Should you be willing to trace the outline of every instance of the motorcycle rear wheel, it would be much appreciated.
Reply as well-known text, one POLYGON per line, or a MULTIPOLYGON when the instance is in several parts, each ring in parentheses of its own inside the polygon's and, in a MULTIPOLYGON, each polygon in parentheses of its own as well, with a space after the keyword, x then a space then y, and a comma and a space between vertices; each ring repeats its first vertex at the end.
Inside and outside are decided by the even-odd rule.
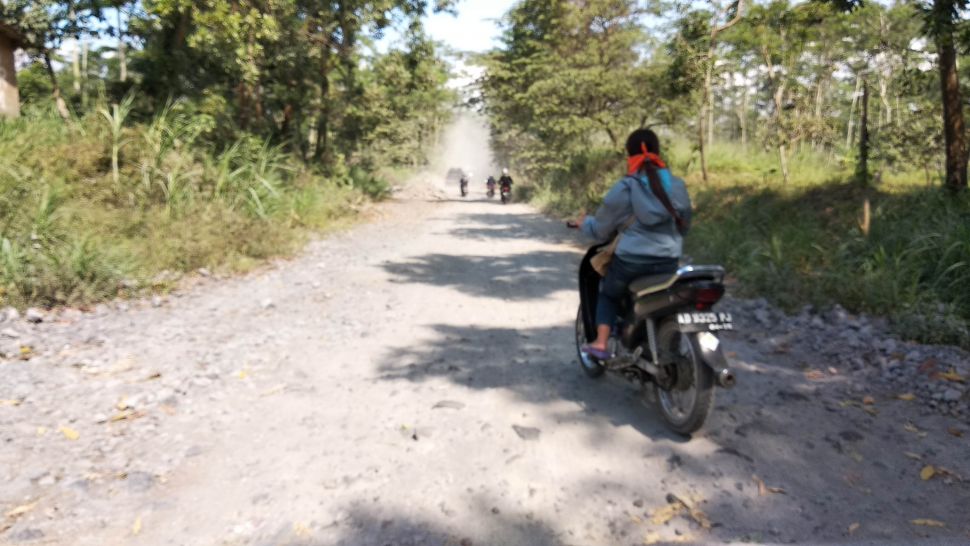
POLYGON ((681 333, 676 321, 667 321, 660 326, 657 335, 657 343, 659 352, 673 357, 676 368, 677 380, 672 388, 664 389, 654 384, 656 405, 667 426, 672 430, 680 434, 688 435, 700 429, 704 424, 714 405, 714 394, 715 384, 713 371, 702 361, 695 334, 681 333))
POLYGON ((588 342, 583 315, 583 307, 581 304, 578 310, 575 329, 576 335, 576 348, 578 361, 585 374, 591 378, 597 378, 603 375, 606 368, 594 359, 582 352, 581 347, 588 342))

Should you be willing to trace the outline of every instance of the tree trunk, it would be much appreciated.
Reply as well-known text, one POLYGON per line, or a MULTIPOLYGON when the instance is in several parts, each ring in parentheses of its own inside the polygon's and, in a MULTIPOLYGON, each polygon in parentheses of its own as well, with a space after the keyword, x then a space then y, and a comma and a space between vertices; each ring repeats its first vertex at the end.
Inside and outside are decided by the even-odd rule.
POLYGON ((957 54, 951 28, 940 30, 936 38, 938 50, 938 65, 940 73, 943 105, 943 113, 946 159, 946 168, 945 185, 950 191, 957 192, 967 188, 967 163, 964 120, 957 68, 957 54))
POLYGON ((16 73, 16 66, 14 52, 15 48, 13 42, 0 33, 0 117, 7 117, 14 118, 20 116, 19 95, 16 73))
POLYGON ((80 51, 81 44, 79 39, 75 41, 75 46, 72 50, 73 88, 76 95, 80 95, 81 89, 81 74, 80 51))
POLYGON ((869 179, 868 165, 869 147, 868 115, 869 93, 868 81, 863 81, 863 90, 860 123, 859 154, 857 169, 857 181, 864 186, 868 185, 869 179))
POLYGON ((715 59, 715 54, 713 37, 708 55, 708 64, 705 78, 704 107, 706 111, 707 146, 711 147, 713 143, 714 108, 713 107, 713 74, 715 59))
POLYGON ((118 44, 117 48, 119 64, 119 81, 123 83, 127 81, 127 70, 126 47, 124 40, 124 32, 122 26, 122 11, 120 6, 117 11, 118 44))
POLYGON ((88 104, 88 92, 87 85, 88 69, 89 47, 89 43, 85 42, 82 44, 81 71, 81 88, 80 86, 82 110, 85 112, 88 104))
POLYGON ((862 82, 861 76, 857 75, 856 80, 855 90, 853 94, 847 125, 846 140, 846 147, 847 151, 851 147, 854 134, 854 122, 855 110, 861 88, 862 82))
POLYGON ((59 114, 64 121, 68 121, 70 118, 69 110, 61 92, 56 73, 53 67, 49 52, 45 51, 43 55, 46 70, 52 86, 52 96, 55 102, 59 114))
POLYGON ((705 141, 704 120, 705 114, 702 108, 699 116, 698 125, 698 148, 700 159, 702 174, 702 179, 706 184, 708 181, 708 173, 705 146, 705 141))

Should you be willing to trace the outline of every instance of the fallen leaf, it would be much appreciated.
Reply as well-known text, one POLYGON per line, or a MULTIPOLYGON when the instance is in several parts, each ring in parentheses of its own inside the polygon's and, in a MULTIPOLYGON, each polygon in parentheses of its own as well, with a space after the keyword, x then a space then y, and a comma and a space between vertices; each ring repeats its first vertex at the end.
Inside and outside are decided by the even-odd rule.
POLYGON ((704 529, 710 529, 712 525, 704 512, 697 508, 691 503, 671 493, 666 496, 668 502, 672 504, 678 504, 687 510, 690 517, 693 520, 704 529))
POLYGON ((22 404, 22 400, 10 399, 0 399, 0 407, 7 406, 16 407, 22 404))
POLYGON ((925 465, 920 472, 920 476, 923 481, 926 481, 932 478, 936 473, 936 469, 931 465, 925 465))
POLYGON ((910 452, 904 452, 904 455, 909 458, 915 460, 921 460, 923 459, 922 455, 916 453, 910 452))
POLYGON ((116 422, 124 420, 133 420, 145 416, 145 412, 136 411, 129 408, 115 415, 110 418, 110 422, 116 422))
POLYGON ((757 486, 758 486, 759 496, 767 496, 767 487, 764 481, 760 479, 757 475, 752 475, 752 479, 756 482, 757 486))
POLYGON ((301 522, 295 522, 293 525, 293 532, 297 537, 302 538, 309 538, 312 534, 310 528, 305 524, 301 522))
POLYGON ((277 394, 281 394, 286 388, 286 384, 280 384, 259 394, 263 397, 271 396, 277 394))
POLYGON ((64 437, 68 439, 73 441, 79 439, 80 435, 79 432, 69 427, 62 426, 57 430, 62 433, 64 437))
POLYGON ((24 345, 19 347, 20 359, 23 360, 29 360, 33 356, 34 352, 33 348, 28 345, 24 345))
POLYGON ((869 406, 874 405, 875 403, 875 399, 871 396, 865 396, 863 399, 863 404, 869 406))
POLYGON ((850 535, 854 534, 854 532, 860 528, 860 524, 856 522, 857 523, 852 523, 848 528, 848 534, 850 535))
POLYGON ((907 431, 913 433, 917 433, 921 432, 916 426, 911 423, 907 423, 902 427, 907 431))
POLYGON ((39 426, 36 431, 38 436, 44 436, 48 431, 47 427, 39 426))
POLYGON ((915 400, 916 396, 914 394, 910 393, 906 393, 896 396, 900 400, 907 401, 911 401, 915 400))
POLYGON ((248 371, 244 369, 242 370, 241 370, 237 373, 237 377, 240 379, 246 379, 248 376, 248 371))
POLYGON ((139 517, 137 517, 132 527, 132 535, 138 535, 140 532, 142 528, 142 520, 140 515, 139 517))
POLYGON ((118 402, 116 405, 116 409, 120 411, 124 411, 130 407, 128 403, 126 401, 126 397, 122 397, 118 402))
POLYGON ((145 377, 145 381, 148 381, 160 379, 163 375, 159 372, 154 372, 146 378, 145 377))
POLYGON ((828 371, 831 375, 838 375, 838 370, 834 367, 829 366, 828 371))
POLYGON ((964 431, 958 428, 954 427, 949 427, 951 428, 948 428, 947 432, 953 436, 958 437, 958 438, 963 437, 964 433, 964 431))
POLYGON ((663 507, 652 511, 650 518, 650 522, 655 525, 664 525, 680 513, 683 508, 681 505, 672 504, 668 504, 663 507))
POLYGON ((817 381, 825 378, 826 376, 822 371, 813 369, 808 371, 804 374, 805 378, 812 381, 817 381))
POLYGON ((965 377, 959 374, 952 368, 946 372, 937 373, 934 377, 938 379, 942 379, 953 382, 958 382, 963 383, 967 380, 965 377))
POLYGON ((912 524, 921 526, 940 527, 945 527, 945 523, 940 521, 931 519, 920 518, 911 520, 912 524))
POLYGON ((34 501, 36 502, 21 505, 16 507, 5 513, 5 517, 10 518, 15 518, 25 514, 29 512, 34 509, 37 505, 39 501, 34 501))

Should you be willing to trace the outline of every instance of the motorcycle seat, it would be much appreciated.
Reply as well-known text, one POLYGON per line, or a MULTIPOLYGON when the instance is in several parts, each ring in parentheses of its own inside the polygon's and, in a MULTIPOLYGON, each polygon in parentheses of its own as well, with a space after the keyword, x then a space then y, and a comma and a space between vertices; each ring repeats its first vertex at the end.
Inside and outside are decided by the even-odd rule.
POLYGON ((726 271, 720 266, 698 266, 688 265, 680 267, 674 274, 663 274, 646 276, 635 279, 629 286, 629 291, 634 297, 639 298, 668 289, 678 282, 692 280, 711 280, 722 283, 726 271))
POLYGON ((629 290, 631 294, 637 297, 642 297, 649 294, 661 291, 673 285, 677 278, 677 273, 671 273, 645 276, 635 279, 629 286, 629 290))

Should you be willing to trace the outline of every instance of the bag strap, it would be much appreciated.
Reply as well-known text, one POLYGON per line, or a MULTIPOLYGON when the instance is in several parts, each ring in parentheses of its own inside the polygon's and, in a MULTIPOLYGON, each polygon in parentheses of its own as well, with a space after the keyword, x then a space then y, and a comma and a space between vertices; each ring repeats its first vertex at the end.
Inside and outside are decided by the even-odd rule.
POLYGON ((676 211, 671 202, 668 194, 661 182, 656 170, 649 167, 645 169, 651 190, 674 220, 679 231, 683 232, 686 224, 682 216, 676 211))

